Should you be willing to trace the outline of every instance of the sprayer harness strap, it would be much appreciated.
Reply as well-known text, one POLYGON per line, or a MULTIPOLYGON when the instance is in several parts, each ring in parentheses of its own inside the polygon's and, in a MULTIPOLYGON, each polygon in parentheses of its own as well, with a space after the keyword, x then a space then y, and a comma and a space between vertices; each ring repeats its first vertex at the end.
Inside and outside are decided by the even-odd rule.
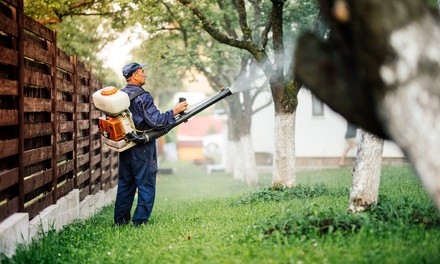
POLYGON ((142 89, 140 90, 139 90, 136 92, 135 92, 129 96, 130 102, 135 98, 140 95, 144 93, 146 93, 146 91, 142 89))
MULTIPOLYGON (((130 95, 129 96, 130 104, 133 99, 134 99, 138 96, 144 93, 146 93, 148 92, 142 89, 141 89, 135 92, 130 95)), ((133 121, 131 121, 132 125, 132 126, 135 130, 136 132, 141 133, 145 133, 146 131, 139 130, 135 129, 135 125, 134 125, 133 121)))

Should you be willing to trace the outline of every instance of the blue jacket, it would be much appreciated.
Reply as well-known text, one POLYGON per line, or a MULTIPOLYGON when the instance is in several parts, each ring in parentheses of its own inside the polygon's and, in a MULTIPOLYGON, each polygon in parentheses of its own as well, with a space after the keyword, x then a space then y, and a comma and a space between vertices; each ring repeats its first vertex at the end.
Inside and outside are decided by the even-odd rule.
POLYGON ((168 125, 176 122, 172 109, 162 113, 161 113, 157 107, 155 106, 153 98, 150 93, 146 91, 140 86, 131 84, 127 84, 127 86, 122 90, 130 96, 131 95, 141 90, 145 91, 145 92, 135 97, 131 102, 129 109, 131 111, 133 120, 135 125, 136 129, 141 130, 160 130, 168 125))

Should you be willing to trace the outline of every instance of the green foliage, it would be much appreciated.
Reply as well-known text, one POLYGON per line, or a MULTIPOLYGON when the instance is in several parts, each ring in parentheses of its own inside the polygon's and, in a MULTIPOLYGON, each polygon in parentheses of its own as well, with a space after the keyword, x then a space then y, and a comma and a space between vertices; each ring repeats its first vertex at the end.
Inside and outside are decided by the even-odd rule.
POLYGON ((118 76, 109 72, 109 70, 103 68, 102 62, 98 55, 99 51, 108 43, 117 37, 117 32, 111 30, 110 25, 108 20, 104 20, 98 17, 91 16, 93 17, 67 17, 60 23, 56 25, 57 35, 57 44, 60 49, 71 55, 75 54, 87 67, 91 67, 94 75, 103 82, 103 85, 118 84, 118 76))
POLYGON ((438 212, 409 167, 383 167, 382 179, 378 206, 367 212, 356 214, 347 214, 348 200, 347 189, 352 181, 349 168, 338 169, 298 171, 298 180, 302 185, 292 190, 285 189, 275 190, 265 187, 270 185, 271 179, 269 175, 262 175, 263 186, 255 189, 250 189, 245 184, 234 181, 231 176, 224 173, 207 175, 204 167, 182 162, 176 163, 164 163, 160 166, 173 168, 175 173, 171 175, 159 175, 156 205, 149 224, 139 228, 133 226, 113 227, 113 206, 106 207, 93 217, 84 221, 78 221, 66 227, 58 233, 49 231, 41 240, 20 247, 13 258, 0 257, 1 263, 220 263, 434 263, 440 258, 440 248, 437 242, 440 238, 440 224, 438 212))
POLYGON ((120 22, 115 27, 115 18, 119 17, 130 10, 135 2, 122 0, 116 2, 114 1, 54 1, 50 0, 40 1, 30 1, 24 0, 25 14, 42 23, 57 32, 57 46, 68 54, 77 56, 79 60, 85 63, 87 67, 91 68, 94 75, 106 85, 121 86, 120 78, 114 74, 110 73, 108 69, 104 69, 102 60, 97 56, 101 49, 108 43, 116 39, 120 31, 124 29, 120 22))
POLYGON ((192 69, 196 69, 207 74, 211 74, 221 79, 225 86, 228 85, 227 78, 231 79, 235 77, 239 68, 237 66, 238 60, 237 51, 231 48, 216 43, 206 32, 202 31, 197 22, 182 9, 180 5, 162 3, 158 5, 156 1, 146 1, 144 6, 136 13, 132 14, 132 19, 138 20, 145 30, 151 34, 149 38, 145 40, 141 47, 134 52, 134 57, 145 59, 154 67, 151 82, 154 86, 161 84, 166 87, 172 88, 181 86, 181 80, 186 72, 192 69), (146 13, 148 9, 148 15, 146 13))
POLYGON ((302 241, 306 239, 318 238, 324 235, 332 235, 336 234, 349 235, 358 232, 362 229, 366 232, 373 233, 380 235, 394 230, 398 231, 402 228, 413 226, 420 229, 437 228, 440 226, 440 217, 437 210, 433 204, 423 205, 411 203, 409 198, 405 197, 398 201, 389 200, 385 197, 381 197, 377 206, 366 212, 356 214, 335 210, 331 207, 326 209, 321 209, 316 203, 306 207, 302 212, 289 215, 286 217, 273 216, 262 223, 252 227, 252 234, 257 230, 260 234, 257 239, 277 239, 281 236, 291 239, 302 241))
POLYGON ((292 188, 284 188, 274 189, 270 187, 261 189, 261 190, 254 192, 247 196, 243 197, 237 201, 237 204, 246 204, 264 201, 264 202, 273 201, 277 201, 289 199, 305 199, 322 196, 335 196, 339 197, 344 196, 348 196, 349 193, 347 188, 331 189, 327 187, 322 183, 318 183, 310 186, 304 185, 299 185, 292 188))
POLYGON ((440 2, 437 0, 427 0, 428 3, 431 8, 435 10, 439 10, 440 6, 440 2))
POLYGON ((91 1, 75 0, 24 0, 24 10, 27 15, 37 20, 41 23, 47 25, 55 25, 63 21, 67 17, 92 16, 110 17, 113 16, 122 16, 132 9, 140 1, 134 0, 130 1, 126 0, 119 0, 117 1, 109 0, 91 1))

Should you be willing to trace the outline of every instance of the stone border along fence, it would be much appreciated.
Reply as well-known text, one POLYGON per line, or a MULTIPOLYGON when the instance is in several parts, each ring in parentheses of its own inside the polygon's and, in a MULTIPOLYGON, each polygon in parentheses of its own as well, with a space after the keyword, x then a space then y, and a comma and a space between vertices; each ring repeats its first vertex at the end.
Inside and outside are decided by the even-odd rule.
POLYGON ((27 243, 49 229, 59 230, 74 220, 87 218, 103 206, 110 204, 115 196, 117 178, 118 154, 102 145, 98 131, 98 119, 100 112, 93 107, 91 94, 102 87, 100 81, 95 78, 75 56, 69 56, 57 48, 56 33, 23 14, 23 0, 0 0, 0 253, 10 256, 14 255, 17 243, 27 243))

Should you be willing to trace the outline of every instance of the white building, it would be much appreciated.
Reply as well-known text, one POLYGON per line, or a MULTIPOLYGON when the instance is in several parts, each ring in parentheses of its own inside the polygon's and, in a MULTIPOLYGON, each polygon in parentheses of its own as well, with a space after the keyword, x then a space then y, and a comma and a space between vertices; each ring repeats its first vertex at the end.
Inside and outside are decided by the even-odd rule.
MULTIPOLYGON (((346 128, 346 120, 317 99, 308 89, 301 89, 298 95, 298 106, 296 116, 296 130, 295 132, 297 165, 301 166, 314 165, 321 165, 336 166, 344 147, 345 141, 344 137, 346 128)), ((254 149, 256 153, 274 153, 274 104, 257 113, 253 116, 251 133, 253 139, 254 149)), ((383 153, 384 163, 401 162, 405 160, 402 152, 398 146, 393 142, 385 140, 383 153)), ((269 92, 258 99, 257 104, 263 104, 268 100, 269 92)), ((351 150, 347 157, 354 157, 357 150, 351 150)))

